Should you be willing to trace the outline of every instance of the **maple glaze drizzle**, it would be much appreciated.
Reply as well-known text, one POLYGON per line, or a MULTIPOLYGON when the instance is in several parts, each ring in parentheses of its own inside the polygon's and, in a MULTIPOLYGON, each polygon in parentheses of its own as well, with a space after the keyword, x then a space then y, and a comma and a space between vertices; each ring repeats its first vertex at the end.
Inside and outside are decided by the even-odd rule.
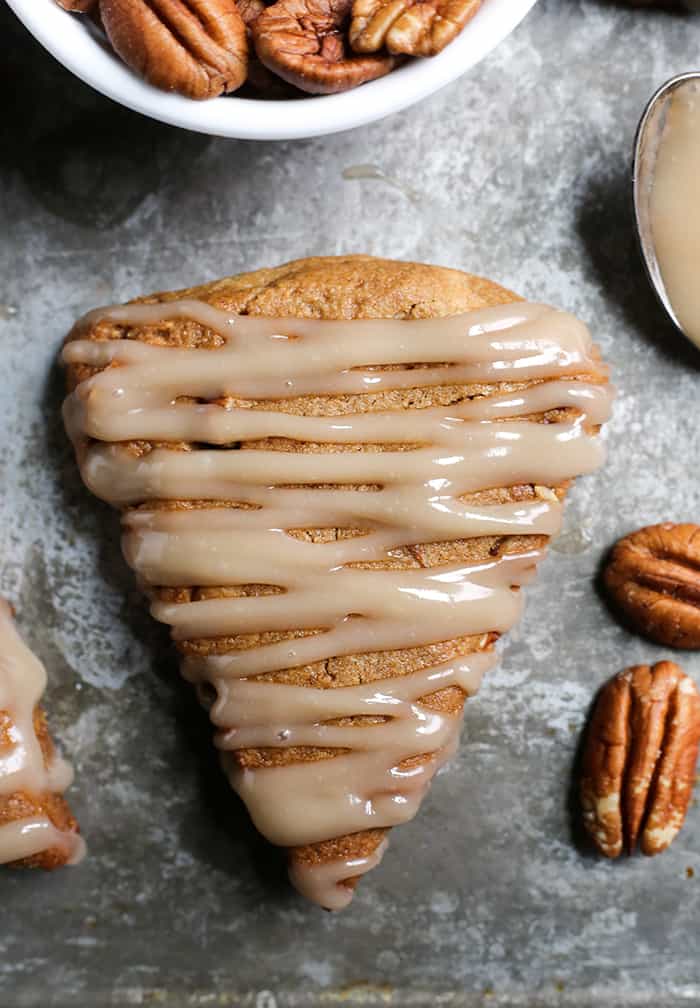
MULTIPOLYGON (((145 587, 267 585, 269 593, 168 602, 152 593, 152 612, 181 640, 306 630, 310 635, 184 658, 183 675, 214 700, 209 706, 224 767, 260 831, 274 843, 292 847, 404 822, 414 815, 434 773, 456 747, 461 717, 433 710, 420 699, 450 685, 472 694, 495 659, 492 651, 478 652, 432 667, 359 685, 323 689, 268 681, 260 676, 351 655, 419 647, 471 634, 507 631, 521 614, 520 586, 532 578, 541 550, 426 568, 382 569, 399 547, 488 535, 557 534, 562 506, 548 487, 597 468, 603 456, 593 429, 609 416, 610 392, 585 326, 564 312, 523 302, 432 320, 330 321, 237 317, 193 300, 99 310, 80 322, 63 355, 65 362, 104 369, 79 384, 65 404, 66 427, 75 444, 83 479, 96 495, 119 507, 140 506, 124 513, 124 554, 145 587), (534 383, 527 387, 429 408, 324 414, 324 398, 469 383, 534 383), (190 320, 224 337, 216 348, 186 349, 123 339, 80 339, 99 319, 126 326, 146 326, 173 319, 190 320), (232 749, 338 748, 333 758, 242 769, 231 756, 232 749), (533 500, 476 507, 459 499, 470 492, 523 483, 545 488, 533 500), (355 535, 319 543, 290 536, 287 529, 354 528, 355 535), (186 443, 196 451, 154 447, 140 456, 124 446, 127 441, 186 443), (576 419, 550 424, 522 418, 574 406, 576 419), (193 510, 148 507, 155 501, 200 501, 193 510), (302 416, 283 405, 300 396, 309 397, 302 416), (279 445, 312 444, 315 450, 294 452, 279 445), (372 452, 322 446, 372 445, 372 452), (341 720, 368 715, 376 720, 357 724, 341 720), (231 395, 254 405, 227 405, 231 395), (260 448, 254 442, 271 438, 283 440, 260 448), (236 502, 237 507, 216 508, 216 501, 236 502)), ((379 863, 384 845, 368 857, 313 864, 293 861, 292 880, 307 896, 331 908, 347 904, 353 891, 343 883, 379 863)))
MULTIPOLYGON (((11 607, 0 597, 0 711, 8 720, 6 729, 9 745, 0 745, 0 803, 15 794, 25 794, 35 799, 46 793, 61 794, 71 785, 73 772, 69 764, 55 754, 47 766, 35 729, 34 714, 46 686, 46 673, 43 665, 21 639, 14 625, 11 607)), ((55 826, 47 815, 35 815, 0 824, 0 865, 30 857, 55 847, 65 851, 70 864, 78 863, 85 854, 85 843, 74 831, 62 831, 55 826)))

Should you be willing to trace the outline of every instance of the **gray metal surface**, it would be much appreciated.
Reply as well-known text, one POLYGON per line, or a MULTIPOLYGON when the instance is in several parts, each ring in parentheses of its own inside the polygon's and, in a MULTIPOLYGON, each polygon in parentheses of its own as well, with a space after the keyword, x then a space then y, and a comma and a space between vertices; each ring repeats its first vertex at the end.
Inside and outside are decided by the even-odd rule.
MULTIPOLYGON (((0 1006, 247 1005, 263 1008, 341 1004, 440 1005, 668 1005, 700 1003, 700 810, 692 808, 686 827, 668 854, 610 864, 579 851, 571 826, 568 783, 580 725, 597 685, 620 667, 665 653, 629 635, 610 618, 593 582, 603 552, 618 535, 650 521, 699 518, 697 395, 700 357, 664 319, 643 274, 632 231, 627 169, 634 130, 645 101, 661 81, 694 65, 700 24, 688 18, 592 1, 543 0, 519 30, 482 65, 423 105, 373 127, 324 140, 272 145, 220 141, 176 132, 122 111, 70 78, 1 11, 3 113, 0 128, 0 588, 17 603, 22 629, 50 669, 53 732, 77 764, 72 799, 91 849, 84 866, 50 875, 0 874, 0 1006), (60 426, 61 377, 53 363, 61 340, 75 316, 95 305, 298 256, 351 250, 436 261, 482 272, 534 298, 564 305, 588 320, 613 367, 619 396, 607 435, 611 452, 606 470, 577 484, 568 506, 566 530, 528 593, 527 615, 479 698, 469 704, 460 756, 437 780, 418 820, 393 833, 390 855, 362 886, 351 909, 333 916, 306 905, 288 890, 278 858, 255 835, 215 767, 204 717, 179 678, 166 635, 143 613, 118 550, 116 517, 82 491, 60 426), (371 164, 402 187, 376 179, 371 164)), ((700 658, 688 654, 685 668, 700 677, 700 658)))

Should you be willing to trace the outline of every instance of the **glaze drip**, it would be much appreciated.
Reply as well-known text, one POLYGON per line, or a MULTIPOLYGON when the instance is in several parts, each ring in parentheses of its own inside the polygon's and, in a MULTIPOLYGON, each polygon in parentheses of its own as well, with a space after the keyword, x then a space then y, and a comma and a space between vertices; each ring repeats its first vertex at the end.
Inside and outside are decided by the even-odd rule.
MULTIPOLYGON (((5 729, 0 734, 0 804, 12 795, 23 794, 36 797, 46 794, 61 794, 72 784, 73 772, 69 764, 56 755, 47 765, 35 730, 34 715, 46 685, 46 673, 42 664, 23 642, 14 626, 11 607, 0 597, 0 727, 5 729), (7 743, 3 745, 3 733, 7 743)), ((33 856, 54 847, 67 851, 68 863, 74 864, 81 860, 85 852, 84 840, 75 832, 59 830, 46 815, 16 819, 0 825, 0 865, 33 856)))
MULTIPOLYGON (((274 843, 294 848, 412 819, 434 773, 457 746, 461 715, 440 711, 424 701, 448 686, 470 696, 496 658, 489 649, 363 684, 325 688, 268 680, 277 673, 355 655, 418 648, 475 634, 487 647, 491 634, 507 631, 521 615, 521 587, 533 576, 542 546, 473 560, 396 564, 401 550, 488 536, 552 536, 560 529, 561 503, 551 488, 600 465, 603 451, 594 433, 609 413, 610 390, 586 328, 565 312, 520 302, 443 319, 339 322, 233 317, 200 302, 185 301, 104 309, 83 319, 64 351, 64 362, 103 369, 80 383, 66 401, 64 416, 86 483, 96 495, 124 509, 124 555, 151 596, 152 612, 181 641, 224 642, 184 658, 183 673, 208 704, 225 770, 260 831, 274 843), (122 339, 80 339, 101 319, 131 328, 172 319, 190 320, 220 335, 219 346, 197 351, 122 339), (367 394, 468 383, 489 390, 442 406, 375 410, 367 394), (292 749, 326 754, 276 765, 241 766, 233 751, 292 749), (474 505, 466 495, 521 483, 537 490, 523 501, 474 505), (293 531, 305 529, 348 530, 319 543, 293 531), (324 404, 333 396, 350 397, 351 406, 332 416, 324 404), (135 451, 127 442, 149 443, 147 452, 135 451)), ((385 842, 367 857, 292 864, 291 879, 304 894, 330 908, 344 906, 353 894, 348 882, 380 862, 385 842)))

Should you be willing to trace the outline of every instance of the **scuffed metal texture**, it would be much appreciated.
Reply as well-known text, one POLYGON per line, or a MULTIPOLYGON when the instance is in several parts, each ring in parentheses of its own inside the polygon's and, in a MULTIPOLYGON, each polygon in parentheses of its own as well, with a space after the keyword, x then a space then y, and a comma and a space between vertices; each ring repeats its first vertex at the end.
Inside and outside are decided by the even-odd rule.
MULTIPOLYGON (((629 635, 611 619, 593 583, 602 555, 617 536, 647 522, 699 519, 697 396, 700 356, 663 320, 644 279, 631 228, 627 166, 634 129, 645 101, 661 80, 695 65, 700 20, 591 0, 542 0, 523 26, 483 64, 424 104, 372 127, 326 139, 273 145, 230 142, 176 132, 119 109, 67 75, 2 11, 4 113, 1 123, 0 344, 0 589, 16 603, 22 630, 49 667, 51 726, 78 769, 71 797, 91 849, 83 867, 52 874, 0 874, 0 1004, 4 1006, 211 1005, 286 1008, 341 1004, 483 1006, 697 1004, 700 999, 700 812, 694 807, 673 849, 657 859, 608 863, 580 850, 571 822, 569 787, 579 730, 598 684, 626 664, 658 659, 666 653, 629 635), (468 708, 460 755, 436 782, 418 820, 394 832, 385 862, 361 886, 351 910, 335 916, 306 905, 288 889, 278 856, 258 840, 217 769, 204 716, 180 681, 165 631, 150 623, 119 554, 116 516, 81 489, 59 417, 63 381, 53 361, 74 317, 96 305, 305 255, 351 251, 434 261, 486 274, 534 299, 560 304, 587 319, 612 366, 619 395, 607 436, 611 452, 605 471, 579 482, 567 506, 566 529, 528 593, 526 618, 505 647, 503 662, 468 708)), ((700 658, 688 655, 684 667, 699 677, 700 658)))

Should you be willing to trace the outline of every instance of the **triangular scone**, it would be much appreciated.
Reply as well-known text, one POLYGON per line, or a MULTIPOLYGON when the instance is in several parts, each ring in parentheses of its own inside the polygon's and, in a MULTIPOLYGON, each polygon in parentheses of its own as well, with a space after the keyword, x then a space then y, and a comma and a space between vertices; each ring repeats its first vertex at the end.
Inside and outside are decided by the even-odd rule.
POLYGON ((457 745, 463 703, 494 659, 493 642, 518 619, 522 601, 517 588, 530 577, 550 535, 558 530, 563 496, 572 477, 595 468, 603 456, 596 434, 610 407, 607 376, 585 327, 566 313, 526 302, 487 280, 437 267, 354 256, 303 260, 90 314, 76 325, 63 352, 71 384, 64 414, 85 482, 97 495, 123 509, 125 555, 152 601, 152 614, 169 625, 184 657, 183 671, 210 709, 226 771, 265 837, 290 849, 291 879, 306 896, 331 909, 349 903, 356 880, 381 859, 388 827, 412 818, 435 771, 457 745))
POLYGON ((43 665, 22 640, 13 623, 11 606, 0 597, 0 863, 20 867, 55 868, 81 860, 85 849, 77 824, 62 794, 72 781, 72 771, 69 765, 56 755, 39 701, 45 688, 46 676, 43 665))

